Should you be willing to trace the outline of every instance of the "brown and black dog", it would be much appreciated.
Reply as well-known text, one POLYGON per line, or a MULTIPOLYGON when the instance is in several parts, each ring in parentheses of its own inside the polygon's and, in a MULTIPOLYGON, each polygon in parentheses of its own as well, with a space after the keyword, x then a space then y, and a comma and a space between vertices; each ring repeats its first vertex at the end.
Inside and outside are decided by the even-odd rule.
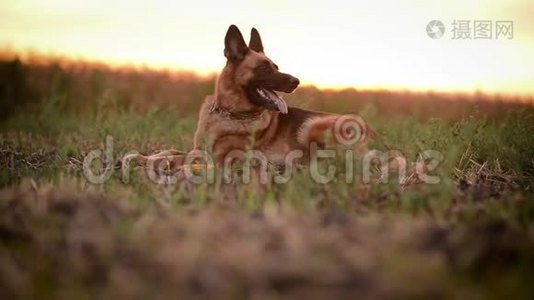
MULTIPOLYGON (((276 92, 291 93, 299 86, 299 79, 289 74, 280 72, 278 66, 266 56, 260 36, 256 29, 252 28, 249 45, 246 44, 240 31, 235 25, 231 25, 227 31, 224 42, 224 54, 227 60, 226 64, 217 80, 214 94, 206 98, 200 110, 193 148, 211 153, 216 164, 222 165, 229 153, 244 152, 251 149, 261 151, 268 161, 275 164, 283 163, 285 155, 294 150, 301 150, 304 157, 310 157, 310 145, 316 145, 319 149, 329 143, 347 145, 361 153, 367 149, 366 145, 369 136, 374 134, 362 118, 356 115, 340 115, 306 110, 289 106, 276 92)), ((170 162, 171 168, 181 165, 184 161, 185 153, 174 150, 169 150, 150 156, 135 155, 145 161, 164 160, 170 162)))
POLYGON ((354 115, 338 115, 322 112, 311 111, 289 106, 276 92, 292 93, 299 84, 299 79, 289 74, 280 72, 278 66, 266 56, 260 36, 256 29, 252 27, 249 45, 246 44, 240 31, 235 25, 231 25, 226 32, 224 53, 227 61, 216 83, 215 94, 207 97, 200 110, 197 128, 194 139, 194 148, 210 151, 218 163, 222 162, 228 153, 234 150, 244 150, 253 149, 261 151, 271 162, 280 162, 290 151, 298 149, 307 154, 312 143, 323 147, 326 138, 336 143, 341 139, 345 142, 351 140, 360 150, 365 147, 370 130, 366 123, 359 117, 354 115))

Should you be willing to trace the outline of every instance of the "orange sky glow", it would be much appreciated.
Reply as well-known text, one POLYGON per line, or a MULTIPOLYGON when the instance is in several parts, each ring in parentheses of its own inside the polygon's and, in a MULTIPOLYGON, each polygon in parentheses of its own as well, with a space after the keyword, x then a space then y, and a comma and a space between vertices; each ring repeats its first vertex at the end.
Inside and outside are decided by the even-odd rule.
POLYGON ((426 1, 408 0, 386 1, 322 1, 314 4, 310 1, 159 1, 130 1, 2 0, 0 4, 0 47, 19 51, 34 50, 40 52, 119 64, 147 65, 151 67, 194 71, 200 74, 214 74, 224 66, 223 47, 224 34, 230 24, 238 24, 247 41, 251 27, 256 27, 262 35, 266 53, 279 65, 281 70, 299 77, 303 83, 329 88, 356 87, 354 88, 458 92, 478 92, 514 95, 534 95, 534 4, 531 0, 447 1, 426 1), (472 31, 476 20, 492 21, 492 39, 473 39, 453 39, 453 20, 469 20, 472 31), (439 39, 432 39, 425 33, 429 20, 441 20, 445 26, 445 35, 439 39), (496 37, 496 21, 513 21, 513 38, 496 37))

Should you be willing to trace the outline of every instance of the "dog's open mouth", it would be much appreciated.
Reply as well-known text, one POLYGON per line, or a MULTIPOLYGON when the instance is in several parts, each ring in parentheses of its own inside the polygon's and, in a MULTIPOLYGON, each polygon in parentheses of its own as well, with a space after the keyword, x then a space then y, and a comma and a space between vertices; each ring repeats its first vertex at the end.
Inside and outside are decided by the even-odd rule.
POLYGON ((262 104, 268 108, 280 111, 283 115, 288 113, 288 107, 286 102, 278 95, 273 91, 265 88, 257 87, 254 90, 254 92, 257 96, 263 102, 262 104))

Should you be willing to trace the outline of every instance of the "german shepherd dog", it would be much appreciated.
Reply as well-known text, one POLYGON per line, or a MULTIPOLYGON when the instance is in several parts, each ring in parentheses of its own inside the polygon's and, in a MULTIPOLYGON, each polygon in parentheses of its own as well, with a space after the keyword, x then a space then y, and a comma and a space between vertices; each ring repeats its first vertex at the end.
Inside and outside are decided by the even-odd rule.
POLYGON ((261 151, 270 162, 281 162, 291 150, 302 150, 308 157, 310 153, 310 145, 314 143, 320 148, 330 141, 335 143, 351 141, 360 150, 364 149, 370 130, 366 123, 359 117, 354 115, 340 115, 311 111, 289 106, 277 92, 292 93, 300 83, 296 77, 280 71, 278 66, 266 56, 259 32, 252 27, 249 45, 246 44, 240 31, 235 25, 231 25, 227 31, 224 42, 224 52, 227 62, 216 82, 215 94, 207 97, 200 110, 198 123, 194 139, 194 149, 202 149, 210 151, 218 163, 223 162, 229 152, 252 149, 261 151))
MULTIPOLYGON (((366 145, 369 135, 373 133, 363 119, 355 115, 340 115, 306 110, 289 106, 278 93, 292 93, 300 83, 296 77, 280 71, 278 66, 266 56, 259 32, 252 27, 249 45, 246 44, 240 31, 234 24, 228 28, 224 41, 224 52, 227 62, 216 82, 215 93, 206 98, 200 110, 193 148, 211 153, 216 164, 221 166, 230 153, 243 153, 251 149, 261 151, 270 163, 278 165, 284 162, 284 157, 293 150, 301 150, 304 158, 312 156, 310 145, 316 145, 319 149, 330 143, 348 145, 360 153, 367 149, 366 145)), ((137 156, 146 160, 154 159, 159 160, 164 159, 171 162, 171 167, 183 165, 185 152, 170 150, 151 156, 137 156)))

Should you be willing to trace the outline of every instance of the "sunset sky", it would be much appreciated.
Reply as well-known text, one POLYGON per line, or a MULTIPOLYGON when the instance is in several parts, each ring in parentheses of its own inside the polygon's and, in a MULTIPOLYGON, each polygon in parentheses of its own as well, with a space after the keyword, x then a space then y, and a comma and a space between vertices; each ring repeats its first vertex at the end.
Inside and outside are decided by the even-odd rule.
POLYGON ((534 2, 530 0, 472 1, 420 1, 412 0, 378 1, 321 1, 313 4, 309 1, 162 1, 156 0, 146 1, 0 0, 0 47, 24 51, 29 50, 108 62, 116 64, 133 63, 157 67, 192 70, 201 74, 211 74, 219 71, 224 64, 223 49, 224 34, 230 24, 237 24, 247 40, 252 26, 256 27, 262 35, 266 53, 280 66, 281 70, 299 77, 302 82, 323 87, 346 87, 475 92, 534 95, 534 2), (471 30, 475 20, 490 20, 493 28, 492 39, 453 40, 452 24, 454 20, 470 20, 471 30), (430 20, 441 20, 445 26, 445 35, 439 39, 431 39, 426 33, 426 26, 430 20), (495 21, 514 21, 513 40, 502 37, 496 38, 495 21))

